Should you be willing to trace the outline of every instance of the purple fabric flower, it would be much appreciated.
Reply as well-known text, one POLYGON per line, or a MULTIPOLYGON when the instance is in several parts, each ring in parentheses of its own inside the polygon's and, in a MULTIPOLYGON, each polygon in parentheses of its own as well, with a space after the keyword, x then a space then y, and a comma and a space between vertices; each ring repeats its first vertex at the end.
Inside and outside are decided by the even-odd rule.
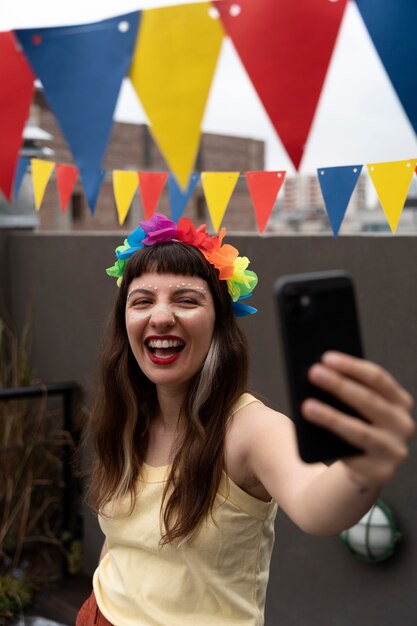
POLYGON ((148 246, 158 243, 165 242, 177 238, 177 224, 162 214, 156 213, 149 220, 140 222, 140 225, 147 234, 147 236, 142 243, 148 246))

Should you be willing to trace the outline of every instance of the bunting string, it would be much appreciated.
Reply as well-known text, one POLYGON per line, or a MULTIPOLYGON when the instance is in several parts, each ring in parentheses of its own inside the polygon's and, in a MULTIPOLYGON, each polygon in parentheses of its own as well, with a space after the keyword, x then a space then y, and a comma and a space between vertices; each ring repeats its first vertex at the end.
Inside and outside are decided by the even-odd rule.
MULTIPOLYGON (((3 141, 0 157, 0 189, 8 201, 18 192, 20 173, 19 150, 36 78, 41 81, 46 99, 66 139, 92 214, 104 175, 103 164, 112 128, 114 112, 123 79, 129 76, 139 100, 148 117, 151 133, 174 179, 166 178, 175 216, 180 215, 194 190, 189 187, 197 183, 194 175, 203 119, 223 40, 226 36, 230 38, 277 133, 296 169, 300 164, 349 0, 329 2, 274 0, 252 1, 217 0, 134 12, 86 24, 45 28, 26 28, 0 34, 0 83, 5 87, 0 95, 0 123, 3 141)), ((415 97, 415 68, 417 60, 417 39, 414 32, 417 15, 416 0, 355 0, 361 17, 413 128, 417 133, 417 101, 415 97)), ((326 168, 318 176, 333 232, 336 237, 355 184, 355 171, 326 168), (336 196, 332 180, 337 180, 341 187, 336 196)), ((391 185, 402 190, 395 202, 381 187, 385 178, 380 167, 369 172, 392 231, 396 230, 404 196, 410 177, 399 167, 391 185)), ((230 177, 201 177, 214 227, 219 228, 236 182, 230 177), (219 196, 219 180, 223 186, 223 197, 219 196)), ((278 179, 264 177, 258 189, 250 176, 246 178, 260 232, 266 227, 278 179)), ((57 175, 67 185, 60 198, 63 211, 75 174, 65 169, 57 175)), ((139 192, 150 214, 159 198, 148 200, 146 187, 138 183, 139 192)), ((123 219, 128 198, 124 196, 124 207, 119 217, 123 219)), ((40 186, 37 190, 37 203, 42 195, 40 186)), ((48 185, 45 169, 42 184, 48 185)), ((132 177, 130 193, 135 182, 132 177)))

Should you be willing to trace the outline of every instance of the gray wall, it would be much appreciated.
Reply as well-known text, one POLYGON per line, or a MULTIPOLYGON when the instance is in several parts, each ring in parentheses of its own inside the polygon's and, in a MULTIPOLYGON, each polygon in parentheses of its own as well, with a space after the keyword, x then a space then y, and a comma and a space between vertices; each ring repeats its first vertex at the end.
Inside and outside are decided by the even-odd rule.
POLYGON ((7 231, 0 231, 0 312, 7 308, 10 301, 11 280, 8 274, 11 256, 9 248, 11 240, 7 231))
MULTIPOLYGON (((270 237, 240 236, 228 238, 249 258, 261 281, 252 300, 259 308, 259 315, 241 320, 250 341, 252 356, 251 386, 281 411, 288 411, 286 389, 272 297, 272 284, 282 274, 326 269, 343 268, 354 274, 367 356, 387 367, 417 396, 416 365, 417 343, 417 245, 414 237, 342 237, 336 241, 329 237, 315 236, 270 237)), ((278 517, 276 547, 273 558, 267 605, 267 625, 300 626, 398 626, 417 625, 417 498, 415 484, 417 461, 414 441, 412 454, 392 483, 384 491, 383 498, 392 508, 406 539, 391 560, 376 567, 354 561, 335 538, 318 539, 302 534, 281 512, 278 517)), ((2 290, 0 304, 6 300, 8 311, 20 326, 31 316, 32 330, 32 361, 40 377, 47 382, 71 379, 79 381, 86 390, 86 404, 91 397, 97 347, 103 323, 110 309, 116 290, 114 282, 105 276, 104 268, 112 265, 114 248, 121 242, 121 235, 54 235, 10 232, 0 235, 0 275, 2 290)), ((87 570, 91 571, 95 565, 101 541, 95 521, 86 514, 86 542, 87 570)))

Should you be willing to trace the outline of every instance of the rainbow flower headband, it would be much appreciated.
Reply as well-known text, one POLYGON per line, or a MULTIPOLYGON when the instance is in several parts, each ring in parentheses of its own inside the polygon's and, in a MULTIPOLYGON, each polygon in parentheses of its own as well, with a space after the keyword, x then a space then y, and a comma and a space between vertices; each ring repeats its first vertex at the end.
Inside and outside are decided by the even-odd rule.
POLYGON ((231 245, 222 243, 226 231, 223 227, 218 235, 211 236, 207 233, 205 224, 195 228, 190 219, 182 217, 177 224, 162 214, 155 213, 150 220, 139 222, 139 226, 129 234, 123 245, 116 248, 116 260, 114 265, 106 270, 109 276, 117 278, 117 283, 120 287, 125 266, 130 257, 141 248, 159 243, 175 240, 196 247, 204 256, 219 272, 219 279, 227 281, 228 289, 236 316, 241 317, 256 313, 256 309, 247 305, 241 301, 250 297, 258 281, 257 275, 252 271, 248 270, 249 261, 247 257, 240 257, 237 249, 231 245))

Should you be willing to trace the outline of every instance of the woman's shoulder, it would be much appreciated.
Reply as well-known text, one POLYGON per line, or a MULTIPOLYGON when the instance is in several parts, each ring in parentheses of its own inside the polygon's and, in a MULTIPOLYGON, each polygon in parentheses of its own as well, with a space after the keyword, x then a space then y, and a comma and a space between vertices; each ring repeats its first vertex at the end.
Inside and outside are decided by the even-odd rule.
POLYGON ((230 411, 229 418, 233 417, 237 412, 250 405, 255 403, 259 403, 263 404, 261 400, 250 392, 244 392, 234 402, 230 411))
POLYGON ((264 400, 248 393, 241 396, 238 400, 230 417, 226 437, 226 472, 238 485, 256 497, 266 500, 267 494, 266 490, 259 492, 259 482, 254 474, 251 461, 254 450, 262 450, 265 446, 265 441, 274 441, 275 449, 278 456, 285 452, 289 440, 292 436, 292 425, 289 418, 265 404, 264 400), (255 485, 254 489, 246 490, 246 484, 255 485))
POLYGON ((243 392, 233 404, 229 416, 232 421, 236 421, 236 418, 242 419, 243 416, 250 418, 250 416, 254 414, 268 416, 276 419, 280 417, 286 417, 281 413, 273 409, 265 398, 251 392, 243 392))
POLYGON ((268 431, 271 427, 274 431, 279 424, 286 429, 291 424, 291 420, 285 415, 269 406, 264 399, 249 393, 243 393, 234 404, 230 413, 228 429, 233 439, 237 439, 241 444, 246 439, 251 440, 260 431, 268 431))

